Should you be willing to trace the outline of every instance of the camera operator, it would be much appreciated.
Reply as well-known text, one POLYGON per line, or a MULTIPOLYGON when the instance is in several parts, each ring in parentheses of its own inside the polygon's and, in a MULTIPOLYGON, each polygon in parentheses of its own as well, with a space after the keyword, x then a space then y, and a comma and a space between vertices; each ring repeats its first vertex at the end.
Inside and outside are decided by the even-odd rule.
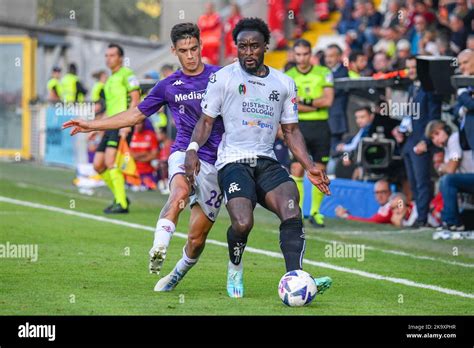
POLYGON ((419 227, 428 226, 427 222, 428 218, 429 206, 432 194, 431 190, 430 175, 431 160, 430 155, 427 151, 428 146, 432 142, 425 137, 424 133, 427 123, 432 120, 441 118, 441 110, 442 98, 432 92, 423 90, 417 77, 416 58, 412 56, 406 59, 406 67, 408 70, 408 76, 412 83, 408 90, 410 108, 406 108, 412 111, 410 115, 404 115, 400 125, 394 128, 392 133, 397 142, 401 144, 401 153, 403 157, 408 178, 418 214, 416 221, 412 227, 419 227))

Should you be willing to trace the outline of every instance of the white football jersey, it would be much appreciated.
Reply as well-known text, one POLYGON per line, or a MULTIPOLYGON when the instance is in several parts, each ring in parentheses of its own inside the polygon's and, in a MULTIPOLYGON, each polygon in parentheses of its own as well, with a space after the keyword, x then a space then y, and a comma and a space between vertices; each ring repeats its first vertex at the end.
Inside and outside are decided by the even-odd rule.
POLYGON ((211 117, 222 116, 224 122, 225 132, 219 145, 216 166, 218 170, 231 162, 241 162, 254 163, 256 156, 264 156, 276 159, 273 148, 279 124, 298 123, 297 101, 296 103, 297 91, 294 81, 288 76, 270 67, 268 75, 261 77, 249 74, 242 69, 238 61, 223 68, 210 76, 205 95, 201 103, 203 113, 211 117))

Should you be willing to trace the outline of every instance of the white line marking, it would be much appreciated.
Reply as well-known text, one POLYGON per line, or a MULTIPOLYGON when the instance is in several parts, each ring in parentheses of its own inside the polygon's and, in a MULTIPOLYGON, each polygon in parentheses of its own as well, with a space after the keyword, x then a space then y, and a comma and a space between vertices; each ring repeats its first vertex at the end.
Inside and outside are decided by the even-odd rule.
MULTIPOLYGON (((311 235, 305 234, 305 238, 315 240, 321 241, 327 243, 334 243, 347 245, 348 244, 358 244, 363 245, 366 250, 378 251, 384 253, 390 254, 417 259, 433 261, 440 262, 457 266, 472 268, 474 267, 474 264, 470 263, 465 263, 437 258, 429 256, 420 255, 412 254, 402 251, 398 250, 382 249, 374 247, 368 245, 364 242, 354 243, 350 243, 334 240, 329 240, 311 235)), ((266 229, 274 234, 279 234, 279 231, 277 231, 266 229)))
MULTIPOLYGON (((405 279, 384 276, 359 270, 334 265, 323 262, 318 262, 306 259, 304 259, 304 263, 319 267, 357 275, 367 278, 386 281, 403 285, 431 290, 450 295, 474 299, 474 294, 461 292, 461 291, 445 288, 439 286, 420 283, 405 279)), ((132 223, 75 211, 60 208, 31 202, 18 200, 6 197, 0 196, 0 202, 8 203, 28 207, 46 210, 89 219, 143 230, 154 231, 155 228, 135 223, 132 223)), ((282 259, 283 257, 281 253, 275 252, 249 247, 245 249, 251 253, 282 259)), ((227 247, 227 243, 214 240, 208 238, 207 243, 220 246, 227 247)), ((174 235, 186 239, 188 235, 175 231, 174 235)))

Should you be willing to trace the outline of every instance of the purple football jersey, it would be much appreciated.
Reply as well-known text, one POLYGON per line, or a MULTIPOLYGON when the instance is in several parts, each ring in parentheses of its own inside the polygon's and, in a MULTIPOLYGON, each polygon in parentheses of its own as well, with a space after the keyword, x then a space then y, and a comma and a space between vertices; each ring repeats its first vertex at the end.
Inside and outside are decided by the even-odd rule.
MULTIPOLYGON (((201 74, 192 76, 186 75, 180 69, 168 77, 158 82, 152 89, 146 98, 138 105, 138 109, 147 117, 157 112, 163 105, 167 104, 170 109, 173 116, 177 131, 176 139, 171 149, 172 153, 179 150, 184 151, 187 149, 194 129, 202 113, 201 102, 211 75, 220 69, 219 67, 206 64, 201 74)), ((200 159, 214 165, 217 158, 217 151, 224 129, 222 118, 218 117, 214 123, 211 134, 207 142, 199 149, 198 154, 200 159)))

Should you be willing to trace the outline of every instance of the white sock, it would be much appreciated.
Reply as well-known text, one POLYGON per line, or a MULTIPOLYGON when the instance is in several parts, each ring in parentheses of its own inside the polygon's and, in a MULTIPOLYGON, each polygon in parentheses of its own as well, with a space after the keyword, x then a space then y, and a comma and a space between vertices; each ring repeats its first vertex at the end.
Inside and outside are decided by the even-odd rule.
POLYGON ((189 258, 186 254, 185 249, 186 247, 183 248, 183 253, 182 257, 178 262, 175 267, 178 272, 183 275, 187 273, 198 261, 198 258, 194 259, 189 258))
POLYGON ((171 221, 167 219, 159 219, 156 226, 155 232, 154 243, 153 242, 154 247, 159 246, 163 246, 168 247, 172 236, 175 230, 175 224, 171 221))
POLYGON ((228 269, 231 270, 235 271, 242 272, 243 268, 243 262, 241 261, 238 265, 234 265, 230 260, 228 264, 228 269))

